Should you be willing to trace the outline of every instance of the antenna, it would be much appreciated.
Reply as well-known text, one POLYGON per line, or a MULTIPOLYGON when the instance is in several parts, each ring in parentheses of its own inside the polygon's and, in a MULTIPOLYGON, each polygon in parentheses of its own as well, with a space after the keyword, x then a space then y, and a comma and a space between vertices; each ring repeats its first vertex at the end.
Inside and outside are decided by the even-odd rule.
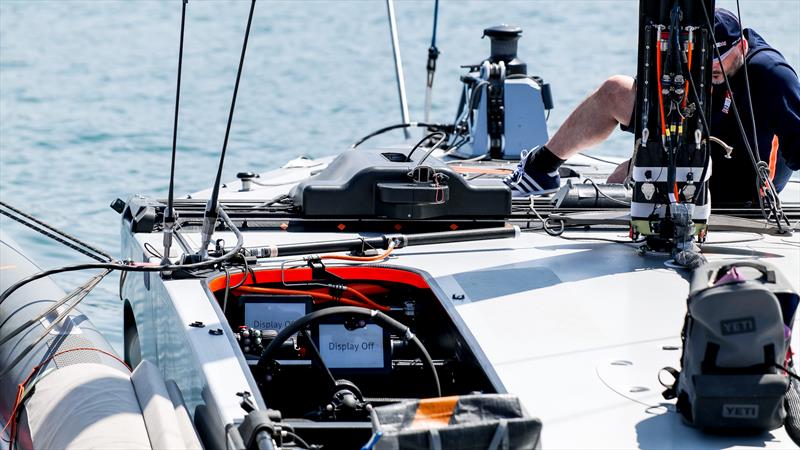
MULTIPOLYGON (((396 74, 397 84, 401 109, 402 123, 407 125, 410 121, 404 79, 399 43, 397 32, 397 27, 393 0, 386 0, 392 45, 396 74)), ((407 128, 404 128, 404 135, 406 139, 411 138, 407 128)))
POLYGON ((218 198, 224 162, 237 96, 252 21, 256 0, 251 0, 251 4, 236 78, 230 109, 219 163, 211 198, 207 203, 201 232, 202 242, 198 254, 201 260, 205 260, 208 255, 208 246, 211 240, 219 214, 218 207, 218 198))
POLYGON ((162 264, 170 264, 169 256, 172 243, 174 228, 176 221, 176 214, 173 207, 174 203, 174 181, 176 157, 177 130, 178 126, 180 92, 182 63, 184 38, 186 7, 188 0, 182 0, 182 9, 179 52, 176 95, 172 147, 171 165, 167 207, 164 214, 163 242, 164 250, 162 264))
POLYGON ((434 9, 433 27, 432 34, 431 45, 428 50, 427 71, 426 94, 425 101, 424 122, 429 122, 429 118, 432 100, 432 89, 436 67, 436 61, 440 53, 440 52, 436 46, 436 38, 438 19, 439 0, 435 0, 434 9))

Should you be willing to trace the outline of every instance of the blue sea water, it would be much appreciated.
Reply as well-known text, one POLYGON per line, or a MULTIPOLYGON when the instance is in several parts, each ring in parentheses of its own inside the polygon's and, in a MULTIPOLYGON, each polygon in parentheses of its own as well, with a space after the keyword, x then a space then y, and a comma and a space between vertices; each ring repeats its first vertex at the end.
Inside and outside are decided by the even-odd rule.
MULTIPOLYGON (((119 251, 119 216, 108 207, 112 200, 140 193, 164 198, 168 186, 181 2, 84 0, 42 1, 0 0, 0 199, 117 255, 119 251)), ((400 121, 385 2, 381 1, 261 1, 257 4, 225 166, 225 180, 232 179, 237 171, 265 171, 301 154, 316 157, 337 153, 371 130, 400 121)), ((505 23, 523 27, 519 54, 533 72, 551 83, 556 107, 547 126, 553 134, 571 110, 609 75, 635 73, 638 2, 629 0, 441 1, 437 44, 442 53, 438 60, 431 119, 444 122, 453 120, 459 92, 460 65, 476 63, 488 56, 488 41, 480 39, 484 27, 505 23)), ((176 192, 183 195, 212 185, 221 146, 250 2, 192 0, 188 3, 178 145, 176 192)), ((427 48, 430 44, 433 0, 395 2, 412 121, 422 119, 427 48)), ((741 3, 743 25, 757 29, 796 69, 800 67, 800 0, 750 0, 741 3)), ((121 342, 121 305, 116 293, 118 276, 110 275, 84 302, 82 308, 119 349, 121 342)), ((84 257, 3 217, 0 224, 42 268, 84 261, 84 257)), ((617 131, 597 152, 621 157, 629 153, 632 137, 617 131)), ((58 284, 70 291, 90 274, 70 274, 57 277, 58 284)), ((735 11, 735 1, 719 0, 717 4, 735 11)))

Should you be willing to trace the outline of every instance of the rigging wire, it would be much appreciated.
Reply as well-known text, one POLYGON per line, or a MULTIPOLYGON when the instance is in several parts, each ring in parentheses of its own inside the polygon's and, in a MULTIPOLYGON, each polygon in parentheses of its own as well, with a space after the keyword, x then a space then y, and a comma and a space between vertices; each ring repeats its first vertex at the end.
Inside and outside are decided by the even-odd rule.
POLYGON ((213 226, 218 216, 218 200, 222 174, 233 117, 247 47, 256 0, 251 0, 250 8, 235 83, 221 153, 211 197, 208 202, 204 216, 204 221, 202 233, 202 243, 199 252, 202 260, 207 256, 207 248, 213 233, 213 226))
MULTIPOLYGON (((74 309, 89 293, 111 270, 107 271, 91 279, 83 286, 77 289, 78 293, 75 297, 77 299, 57 316, 36 340, 23 349, 15 359, 6 366, 0 374, 1 379, 14 367, 32 352, 42 340, 49 335, 52 330, 65 318, 71 313, 74 309)), ((22 331, 24 327, 13 330, 15 335, 22 331)))
MULTIPOLYGON (((763 173, 764 165, 760 158, 760 154, 754 151, 750 144, 748 137, 741 119, 733 93, 731 91, 731 106, 740 132, 752 164, 757 177, 758 198, 762 213, 765 219, 770 220, 770 215, 774 215, 776 224, 779 230, 783 230, 781 221, 785 220, 788 226, 789 223, 781 208, 780 201, 777 195, 775 195, 775 188, 770 178, 763 173), (767 213, 764 203, 764 197, 767 197, 768 205, 771 213, 767 213)), ((716 39, 713 34, 714 27, 710 19, 705 3, 700 1, 703 10, 707 25, 712 32, 710 34, 713 44, 713 53, 720 65, 720 70, 723 76, 725 84, 730 91, 730 83, 726 72, 722 63, 721 55, 717 46, 716 39)), ((742 56, 746 61, 746 57, 742 56)))
POLYGON ((178 270, 187 270, 207 268, 228 260, 241 251, 244 243, 244 239, 241 233, 223 209, 219 209, 220 216, 237 238, 237 243, 230 251, 217 257, 203 261, 180 264, 164 264, 156 265, 149 263, 126 261, 117 261, 79 264, 50 269, 36 273, 16 282, 0 294, 0 305, 14 292, 26 284, 51 275, 90 269, 102 269, 119 270, 125 272, 170 272, 178 270))
MULTIPOLYGON (((747 98, 751 121, 754 143, 756 154, 760 155, 757 131, 756 126, 752 102, 748 70, 748 65, 746 55, 743 55, 743 67, 745 78, 745 90, 747 98)), ((739 24, 740 34, 739 42, 746 41, 743 32, 743 26, 741 21, 740 4, 739 0, 736 0, 737 12, 737 20, 739 24)), ((748 47, 749 49, 749 42, 748 47)))
POLYGON ((582 152, 579 154, 587 158, 595 160, 601 162, 614 165, 615 166, 619 165, 621 163, 601 158, 582 152))
MULTIPOLYGON (((67 311, 60 312, 58 317, 65 317, 64 313, 72 310, 93 288, 97 286, 102 279, 111 271, 107 270, 93 277, 58 301, 54 302, 50 307, 35 317, 27 321, 9 333, 0 340, 0 346, 7 342, 29 326, 33 325, 53 312, 70 300, 74 298, 78 299, 73 305, 68 307, 67 311)), ((61 319, 56 319, 51 322, 56 324, 61 319)), ((0 329, 6 323, 0 323, 0 329)))
POLYGON ((168 264, 174 229, 176 218, 174 208, 174 180, 176 160, 177 134, 179 113, 180 93, 185 27, 186 7, 189 0, 182 0, 182 8, 179 51, 175 105, 170 175, 167 206, 164 214, 163 225, 164 223, 163 236, 164 254, 162 263, 168 264))
MULTIPOLYGON (((770 171, 769 165, 763 162, 759 162, 759 167, 754 168, 758 173, 760 168, 762 177, 767 180, 767 183, 762 183, 758 186, 759 194, 764 193, 764 197, 769 197, 768 202, 772 205, 777 206, 771 212, 775 217, 776 223, 780 224, 782 218, 785 219, 787 225, 791 225, 783 213, 780 206, 780 201, 775 188, 772 182, 772 177, 768 175, 770 171), (770 186, 764 186, 768 183, 770 186)), ((743 57, 743 68, 745 79, 745 91, 747 99, 751 122, 755 152, 760 157, 757 129, 755 121, 755 116, 753 108, 747 58, 745 54, 743 57)), ((740 41, 745 40, 741 18, 740 7, 739 0, 737 0, 737 20, 739 24, 740 34, 740 41)), ((763 196, 759 195, 759 202, 761 205, 763 196)))

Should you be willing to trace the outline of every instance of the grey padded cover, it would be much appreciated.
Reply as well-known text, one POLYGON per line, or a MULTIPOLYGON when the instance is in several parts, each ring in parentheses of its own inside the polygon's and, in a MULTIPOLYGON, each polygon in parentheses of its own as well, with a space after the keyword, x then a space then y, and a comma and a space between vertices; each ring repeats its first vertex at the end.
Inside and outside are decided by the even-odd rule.
POLYGON ((128 375, 115 368, 95 363, 82 363, 68 366, 42 378, 36 385, 35 392, 25 404, 27 419, 34 449, 86 449, 121 450, 152 449, 136 395, 128 375))
POLYGON ((166 381, 166 386, 173 404, 175 414, 186 449, 198 450, 202 450, 203 447, 198 437, 190 416, 185 404, 183 397, 175 381, 170 379, 166 381))
POLYGON ((160 372, 154 365, 147 360, 143 360, 131 374, 131 379, 142 413, 151 444, 154 449, 181 449, 186 447, 175 415, 174 406, 160 372))

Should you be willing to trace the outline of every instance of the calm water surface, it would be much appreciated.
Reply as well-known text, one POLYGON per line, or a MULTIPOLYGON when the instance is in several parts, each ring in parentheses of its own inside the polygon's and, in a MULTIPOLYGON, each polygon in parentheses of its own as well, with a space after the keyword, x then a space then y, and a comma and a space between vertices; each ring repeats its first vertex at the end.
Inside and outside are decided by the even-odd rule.
MULTIPOLYGON (((119 216, 107 206, 113 199, 139 193, 164 198, 167 190, 180 16, 180 1, 30 1, 0 0, 0 198, 114 254, 119 254, 119 216)), ((225 167, 225 179, 232 179, 239 170, 265 171, 299 155, 318 157, 342 151, 361 135, 400 120, 384 1, 284 2, 261 0, 257 5, 225 167)), ((529 71, 551 83, 556 105, 548 125, 552 134, 571 110, 608 75, 635 73, 637 1, 530 1, 500 2, 443 0, 437 42, 441 51, 435 83, 432 121, 452 121, 458 99, 460 64, 476 63, 488 56, 488 41, 480 39, 483 28, 505 22, 523 27, 519 56, 529 64, 529 71)), ((242 1, 228 2, 191 0, 188 6, 176 186, 178 195, 200 190, 212 184, 223 136, 249 4, 242 1)), ((395 4, 412 120, 422 120, 426 56, 431 32, 433 1, 400 1, 395 4)), ((743 23, 756 29, 787 57, 792 67, 800 68, 800 0, 742 2, 743 23)), ((83 309, 119 349, 121 341, 121 307, 116 293, 118 277, 112 274, 84 302, 83 309)), ((0 224, 43 268, 84 261, 83 257, 2 217, 0 224)), ((617 131, 599 152, 623 157, 632 145, 630 136, 617 131)), ((90 274, 72 274, 56 278, 65 291, 84 281, 90 274)), ((735 10, 735 1, 721 0, 717 4, 735 10)))

